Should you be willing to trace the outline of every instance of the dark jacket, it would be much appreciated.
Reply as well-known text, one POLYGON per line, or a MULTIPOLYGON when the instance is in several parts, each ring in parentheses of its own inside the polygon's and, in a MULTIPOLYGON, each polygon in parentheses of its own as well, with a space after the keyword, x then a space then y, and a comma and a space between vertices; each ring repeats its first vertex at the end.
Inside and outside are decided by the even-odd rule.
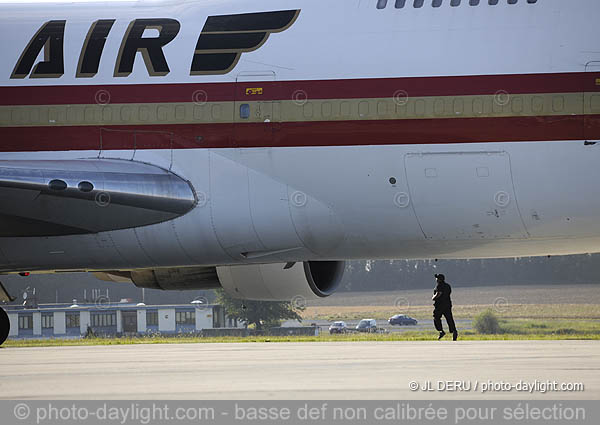
POLYGON ((448 283, 444 282, 438 282, 434 290, 434 294, 441 293, 441 295, 434 300, 434 305, 435 309, 441 310, 448 309, 452 307, 451 296, 451 287, 448 283))

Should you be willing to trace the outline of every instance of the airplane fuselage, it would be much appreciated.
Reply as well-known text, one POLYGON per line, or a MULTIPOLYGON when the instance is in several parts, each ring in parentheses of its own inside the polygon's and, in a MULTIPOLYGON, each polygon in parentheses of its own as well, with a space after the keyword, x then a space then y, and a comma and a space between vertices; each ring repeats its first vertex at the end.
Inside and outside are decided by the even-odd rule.
MULTIPOLYGON (((600 167, 600 47, 593 18, 600 16, 600 4, 595 0, 500 3, 452 6, 447 2, 415 8, 411 0, 398 9, 392 0, 379 10, 376 0, 337 0, 183 1, 91 3, 0 4, 1 51, 0 78, 0 166, 23 181, 30 167, 55 180, 77 185, 80 177, 60 176, 66 166, 79 173, 108 164, 120 173, 151 165, 190 184, 190 209, 175 218, 147 216, 139 227, 108 223, 95 229, 67 225, 58 217, 43 217, 55 225, 53 233, 20 234, 20 212, 0 206, 0 219, 12 224, 0 231, 0 271, 95 270, 376 258, 479 258, 570 254, 600 252, 600 167)), ((159 196, 142 184, 132 196, 159 196)), ((99 208, 115 208, 108 197, 99 208)))

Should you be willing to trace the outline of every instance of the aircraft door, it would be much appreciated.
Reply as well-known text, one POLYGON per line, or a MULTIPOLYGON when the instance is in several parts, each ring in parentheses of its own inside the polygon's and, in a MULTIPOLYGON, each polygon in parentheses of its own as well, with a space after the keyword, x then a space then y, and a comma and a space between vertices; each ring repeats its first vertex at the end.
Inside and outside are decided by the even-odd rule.
POLYGON ((586 141, 597 142, 600 140, 600 62, 591 62, 586 65, 586 73, 584 93, 584 137, 586 141))
POLYGON ((275 137, 275 132, 279 130, 280 122, 280 101, 276 100, 278 91, 275 72, 245 72, 239 74, 236 80, 234 114, 234 146, 241 147, 247 147, 268 146, 272 145, 275 137))
POLYGON ((412 204, 425 238, 433 240, 462 240, 506 238, 526 238, 528 235, 519 211, 514 191, 509 154, 505 152, 443 152, 441 153, 418 153, 405 155, 405 163, 412 204))

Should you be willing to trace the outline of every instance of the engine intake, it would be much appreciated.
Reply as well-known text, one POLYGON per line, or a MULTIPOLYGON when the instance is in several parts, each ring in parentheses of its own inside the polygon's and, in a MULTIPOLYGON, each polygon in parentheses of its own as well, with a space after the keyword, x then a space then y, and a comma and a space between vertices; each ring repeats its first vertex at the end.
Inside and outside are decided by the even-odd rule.
POLYGON ((329 296, 340 286, 346 264, 341 261, 310 261, 302 263, 296 263, 292 266, 283 264, 267 264, 217 267, 219 280, 223 288, 234 297, 254 300, 277 301, 289 301, 298 296, 308 299, 315 299, 329 296))

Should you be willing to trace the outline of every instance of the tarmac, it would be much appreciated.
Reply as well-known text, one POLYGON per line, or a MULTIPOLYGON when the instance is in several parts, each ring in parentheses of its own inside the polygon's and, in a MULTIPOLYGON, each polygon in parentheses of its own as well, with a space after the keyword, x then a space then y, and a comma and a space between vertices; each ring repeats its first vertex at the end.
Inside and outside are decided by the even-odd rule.
POLYGON ((375 399, 404 400, 429 399, 600 400, 600 341, 432 341, 428 342, 373 342, 150 344, 137 345, 28 348, 0 348, 0 399, 226 399, 301 399, 312 400, 375 399), (540 384, 531 392, 524 384, 546 383, 550 381, 558 384, 584 384, 584 391, 559 391, 543 392, 540 384), (485 385, 489 391, 482 392, 485 385))

